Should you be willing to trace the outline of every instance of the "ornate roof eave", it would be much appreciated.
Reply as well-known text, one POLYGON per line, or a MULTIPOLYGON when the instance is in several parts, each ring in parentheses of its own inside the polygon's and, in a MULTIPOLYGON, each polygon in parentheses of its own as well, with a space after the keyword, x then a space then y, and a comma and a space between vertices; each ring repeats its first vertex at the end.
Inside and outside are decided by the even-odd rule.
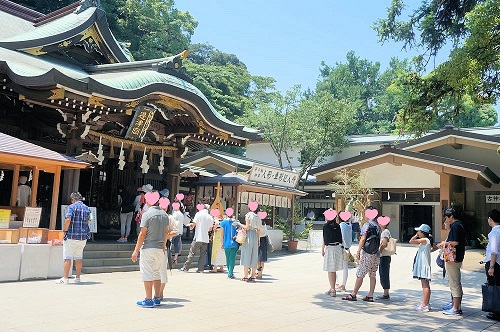
POLYGON ((63 45, 64 48, 71 39, 78 35, 83 34, 95 24, 96 29, 104 44, 114 57, 116 62, 129 62, 129 59, 112 34, 107 23, 105 12, 98 8, 94 7, 90 7, 80 13, 73 12, 58 16, 45 22, 39 23, 34 30, 14 36, 6 40, 0 41, 0 46, 12 50, 17 50, 36 55, 41 55, 45 54, 42 48, 54 45, 63 45), (49 26, 53 25, 57 27, 58 19, 65 19, 69 21, 75 21, 67 23, 71 28, 54 33, 54 29, 49 26), (73 17, 68 16, 73 14, 73 17))
MULTIPOLYGON (((211 136, 220 134, 223 139, 234 138, 244 145, 246 141, 258 138, 258 132, 254 130, 232 122, 221 116, 199 90, 191 84, 183 80, 170 75, 153 71, 119 71, 111 75, 106 73, 90 75, 76 66, 60 66, 44 59, 13 51, 0 48, 0 54, 7 59, 0 60, 0 74, 5 74, 10 79, 6 84, 21 94, 33 93, 38 94, 43 93, 47 96, 40 102, 50 104, 49 97, 55 88, 66 89, 89 99, 82 102, 86 104, 96 104, 90 101, 90 97, 95 97, 102 102, 106 100, 118 101, 137 104, 153 96, 165 96, 183 105, 199 119, 200 135, 214 127, 211 136), (139 81, 139 85, 128 90, 113 78, 117 75, 127 81, 127 74, 134 78, 137 72, 144 81, 139 81), (117 87, 111 87, 109 82, 113 82, 117 87), (35 70, 38 75, 34 75, 29 72, 35 70)), ((203 141, 202 136, 192 138, 203 141)))

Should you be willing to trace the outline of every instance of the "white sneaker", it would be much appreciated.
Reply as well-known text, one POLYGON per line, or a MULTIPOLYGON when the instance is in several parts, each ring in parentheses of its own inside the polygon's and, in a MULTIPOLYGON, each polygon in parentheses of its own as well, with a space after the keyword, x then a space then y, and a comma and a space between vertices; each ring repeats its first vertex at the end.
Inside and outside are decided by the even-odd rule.
POLYGON ((76 284, 80 284, 81 283, 81 279, 79 278, 75 278, 74 283, 76 284))
POLYGON ((58 279, 55 281, 57 285, 58 284, 67 284, 65 285, 69 284, 69 279, 63 277, 59 279, 58 279))
POLYGON ((430 305, 426 306, 419 305, 415 307, 416 312, 417 311, 424 312, 429 312, 431 308, 430 309, 430 305))

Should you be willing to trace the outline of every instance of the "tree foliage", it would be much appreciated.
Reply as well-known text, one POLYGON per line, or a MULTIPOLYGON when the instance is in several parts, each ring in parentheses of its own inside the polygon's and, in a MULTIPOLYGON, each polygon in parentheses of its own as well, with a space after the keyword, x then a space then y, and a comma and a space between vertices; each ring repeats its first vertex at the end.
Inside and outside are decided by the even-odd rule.
POLYGON ((448 60, 427 74, 417 71, 411 72, 399 81, 401 90, 407 93, 405 103, 398 116, 397 124, 401 131, 405 131, 420 135, 432 127, 432 124, 450 118, 457 123, 464 122, 458 118, 461 113, 467 114, 470 110, 482 111, 480 124, 492 125, 496 123, 498 117, 491 114, 491 107, 480 108, 477 104, 493 104, 498 100, 500 89, 499 63, 500 37, 500 0, 484 0, 480 1, 464 0, 439 0, 425 1, 405 22, 397 19, 403 15, 404 3, 400 0, 393 0, 386 19, 379 20, 375 27, 382 42, 391 39, 404 42, 405 47, 423 49, 423 55, 418 59, 423 67, 430 56, 437 54, 447 42, 451 43, 455 47, 450 54, 448 60), (475 105, 471 107, 471 101, 475 105))

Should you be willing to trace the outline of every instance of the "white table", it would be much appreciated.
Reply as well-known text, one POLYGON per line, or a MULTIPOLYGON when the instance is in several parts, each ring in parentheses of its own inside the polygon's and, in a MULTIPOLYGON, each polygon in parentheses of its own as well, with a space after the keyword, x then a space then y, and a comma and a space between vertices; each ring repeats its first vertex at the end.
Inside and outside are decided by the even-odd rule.
POLYGON ((21 260, 21 256, 22 244, 0 244, 0 260, 1 264, 0 273, 0 281, 15 281, 19 280, 20 266, 21 260))
POLYGON ((48 275, 49 262, 50 244, 22 244, 21 264, 19 278, 19 280, 32 279, 45 279, 48 275))
POLYGON ((48 267, 47 278, 59 278, 64 276, 64 270, 63 249, 63 245, 50 245, 49 256, 48 267))

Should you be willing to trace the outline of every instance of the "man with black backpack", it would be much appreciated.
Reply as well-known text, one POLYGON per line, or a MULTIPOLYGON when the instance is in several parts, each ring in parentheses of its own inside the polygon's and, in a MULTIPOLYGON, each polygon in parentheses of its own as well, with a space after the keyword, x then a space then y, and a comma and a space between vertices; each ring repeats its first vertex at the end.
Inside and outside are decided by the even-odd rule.
POLYGON ((369 219, 363 225, 360 232, 361 236, 356 257, 359 261, 356 274, 357 277, 353 291, 341 299, 351 301, 357 301, 357 294, 363 282, 364 277, 369 273, 370 281, 370 289, 368 294, 361 299, 364 301, 373 302, 373 295, 376 284, 376 275, 380 261, 379 247, 380 243, 381 229, 376 220, 378 212, 373 206, 368 206, 365 211, 365 216, 369 219))
POLYGON ((126 191, 123 185, 118 186, 118 202, 120 206, 120 213, 121 233, 121 237, 116 241, 121 242, 127 242, 127 239, 130 233, 131 227, 131 223, 133 218, 134 210, 134 197, 130 193, 126 191))

